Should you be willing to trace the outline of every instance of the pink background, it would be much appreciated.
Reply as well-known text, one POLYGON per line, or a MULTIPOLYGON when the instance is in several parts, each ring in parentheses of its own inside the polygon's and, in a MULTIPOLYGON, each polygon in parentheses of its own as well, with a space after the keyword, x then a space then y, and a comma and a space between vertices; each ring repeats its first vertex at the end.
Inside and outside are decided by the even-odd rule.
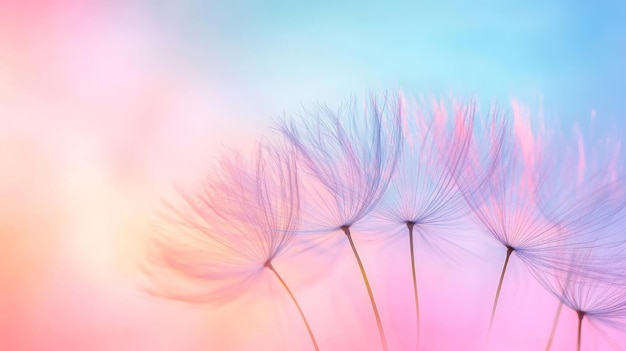
MULTIPOLYGON (((143 259, 145 239, 152 233, 153 212, 161 199, 170 195, 172 182, 192 186, 220 153, 222 145, 244 149, 269 132, 265 127, 276 116, 314 101, 336 102, 353 92, 409 85, 407 90, 434 89, 485 93, 484 98, 520 96, 534 104, 545 94, 554 110, 586 118, 593 108, 608 119, 619 120, 623 108, 612 95, 590 95, 586 89, 601 85, 607 72, 585 73, 571 90, 556 94, 558 86, 568 86, 568 72, 525 66, 502 66, 489 77, 461 77, 446 66, 436 67, 437 58, 400 63, 408 72, 391 71, 393 59, 368 62, 368 51, 359 56, 369 32, 351 22, 343 24, 363 29, 353 40, 355 56, 349 56, 340 44, 332 43, 325 60, 320 54, 325 36, 314 40, 309 55, 305 43, 295 46, 285 14, 276 9, 277 27, 265 18, 258 42, 247 37, 255 30, 254 4, 206 2, 206 8, 191 0, 174 5, 136 1, 0 1, 0 350, 18 351, 55 350, 310 350, 307 334, 284 291, 270 275, 244 297, 224 306, 195 306, 153 299, 138 289, 146 282, 136 266, 143 259), (518 76, 540 77, 545 70, 548 78, 529 81, 518 76), (510 86, 498 80, 500 76, 509 77, 510 86), (278 68, 265 70, 274 59, 278 68), (286 46, 282 51, 271 47, 278 43, 286 46), (228 31, 238 22, 240 31, 228 31)), ((421 350, 543 350, 558 302, 537 285, 515 256, 505 281, 491 338, 486 340, 489 314, 505 252, 468 224, 462 231, 471 254, 452 251, 450 260, 418 244, 417 272, 422 304, 421 350)), ((282 258, 275 264, 295 291, 323 350, 378 350, 378 338, 366 293, 345 238, 337 232, 324 242, 327 254, 307 252, 282 258)), ((355 230, 355 237, 373 286, 392 350, 414 350, 414 321, 408 250, 404 237, 362 236, 355 230)), ((594 350, 626 348, 626 333, 584 323, 583 349, 594 350)), ((574 350, 576 314, 564 308, 553 350, 574 350)), ((304 8, 282 10, 311 13, 319 27, 345 34, 332 8, 319 12, 304 8)), ((444 57, 454 53, 480 61, 480 55, 441 37, 444 57)), ((508 9, 482 12, 489 24, 504 25, 508 9)), ((569 68, 608 66, 616 76, 624 75, 619 66, 582 61, 569 68)), ((411 46, 400 38, 395 46, 381 49, 392 56, 411 46)), ((315 33, 317 26, 293 29, 300 35, 315 33)), ((378 25, 385 27, 395 21, 387 19, 378 25)), ((474 63, 487 68, 493 61, 474 63)), ((552 22, 540 18, 549 29, 552 22)), ((375 43, 385 42, 369 34, 375 43)))

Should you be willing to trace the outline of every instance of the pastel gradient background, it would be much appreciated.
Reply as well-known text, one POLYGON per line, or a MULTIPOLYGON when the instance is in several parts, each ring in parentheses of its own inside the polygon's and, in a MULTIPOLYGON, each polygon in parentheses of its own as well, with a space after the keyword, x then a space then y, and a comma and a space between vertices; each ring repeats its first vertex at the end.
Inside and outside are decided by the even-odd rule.
MULTIPOLYGON (((153 213, 161 198, 171 195, 171 183, 193 184, 215 160, 223 146, 245 149, 265 134, 272 119, 318 101, 336 104, 350 95, 375 90, 402 90, 407 94, 478 95, 481 101, 519 99, 567 128, 577 118, 585 130, 592 114, 623 137, 626 117, 626 4, 621 1, 528 1, 504 4, 500 1, 313 1, 70 1, 0 0, 0 350, 308 350, 308 338, 284 292, 270 279, 248 296, 223 307, 200 307, 164 302, 147 296, 138 289, 144 282, 136 263, 143 258, 145 239, 150 235, 153 213)), ((490 344, 484 345, 485 328, 504 252, 481 235, 467 243, 474 253, 446 259, 424 248, 417 261, 423 300, 422 347, 432 350, 512 350, 543 349, 557 302, 535 284, 518 261, 512 260, 490 344)), ((373 319, 353 258, 346 247, 328 247, 341 258, 333 264, 311 252, 284 258, 285 276, 292 281, 324 350, 367 350, 378 344, 373 319)), ((406 242, 368 238, 357 239, 372 279, 392 348, 407 351, 413 345, 412 295, 406 242)), ((625 333, 588 327, 582 347, 595 350, 626 347, 625 333)), ((574 349, 575 314, 564 311, 553 349, 574 349)))

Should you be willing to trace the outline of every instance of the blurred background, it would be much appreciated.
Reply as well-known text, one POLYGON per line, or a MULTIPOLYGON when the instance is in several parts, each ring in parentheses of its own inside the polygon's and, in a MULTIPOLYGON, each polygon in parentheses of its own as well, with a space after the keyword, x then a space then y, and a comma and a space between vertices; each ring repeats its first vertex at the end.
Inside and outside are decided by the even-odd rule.
MULTIPOLYGON (((335 105, 349 97, 379 90, 429 95, 477 96, 485 104, 495 101, 506 106, 513 97, 566 127, 576 119, 584 127, 594 118, 624 137, 626 74, 626 2, 528 1, 506 4, 500 1, 263 1, 119 0, 115 1, 43 0, 0 0, 0 350, 246 350, 269 344, 267 350, 307 349, 305 331, 287 321, 294 315, 288 300, 247 298, 224 307, 198 307, 160 302, 141 293, 142 279, 137 267, 159 200, 171 194, 171 184, 194 184, 225 148, 245 148, 265 134, 274 119, 319 102, 335 105)), ((478 315, 487 315, 503 253, 486 241, 481 257, 462 267, 479 273, 467 275, 457 264, 431 259, 421 273, 430 286, 425 288, 425 314, 432 321, 423 333, 434 349, 481 349, 481 336, 471 328, 478 315)), ((366 300, 332 290, 324 284, 302 284, 303 307, 318 311, 311 320, 329 349, 348 350, 371 346, 372 326, 366 300), (328 312, 318 306, 331 301, 339 328, 327 325, 328 312)), ((543 348, 556 302, 525 279, 521 268, 502 298, 503 315, 519 316, 490 345, 493 350, 543 348), (531 328, 544 328, 545 337, 531 328)), ((410 348, 410 313, 403 317, 403 304, 411 304, 411 292, 404 255, 394 255, 395 243, 362 243, 366 258, 383 262, 373 269, 374 283, 393 288, 394 295, 382 297, 383 313, 399 350, 410 348)), ((554 347, 573 347, 574 315, 565 315, 554 347)), ((607 338, 590 327, 588 343, 597 349, 625 343, 623 334, 607 338)), ((351 256, 328 272, 330 282, 351 283, 339 278, 356 272, 351 256)))

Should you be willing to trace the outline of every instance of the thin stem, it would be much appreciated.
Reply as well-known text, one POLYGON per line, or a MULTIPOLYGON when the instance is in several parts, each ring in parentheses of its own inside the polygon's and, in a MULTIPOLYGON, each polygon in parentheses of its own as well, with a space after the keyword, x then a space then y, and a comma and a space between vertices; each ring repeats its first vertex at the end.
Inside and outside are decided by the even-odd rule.
POLYGON ((371 287, 361 260, 354 243, 348 226, 343 226, 341 229, 343 230, 349 241, 351 247, 360 269, 369 297, 376 321, 381 341, 383 351, 388 351, 388 347, 381 320, 375 301, 371 287))
POLYGON ((553 323, 549 339, 545 349, 545 351, 549 351, 551 348, 555 334, 563 304, 564 303, 560 302, 557 309, 553 323))
POLYGON ((319 351, 319 348, 315 338, 308 322, 299 304, 296 299, 291 290, 286 283, 272 265, 269 261, 264 264, 268 269, 274 273, 291 298, 295 305, 305 325, 311 340, 312 344, 316 351, 319 351))
POLYGON ((580 351, 581 347, 581 342, 582 322, 585 315, 585 312, 581 311, 577 311, 578 317, 578 322, 577 341, 577 351, 580 351))
POLYGON ((419 349, 420 332, 420 328, 419 305, 418 292, 416 278, 415 259, 414 252, 413 231, 415 222, 407 222, 406 224, 408 228, 409 233, 410 247, 411 263, 413 284, 414 295, 415 301, 416 323, 416 334, 417 340, 416 349, 419 349))
POLYGON ((502 286, 504 277, 505 275, 507 266, 511 255, 514 250, 515 249, 507 245, 507 252, 506 257, 501 274, 497 290, 494 301, 489 328, 489 330, 491 330, 493 323, 496 311, 499 298, 501 291, 502 286))

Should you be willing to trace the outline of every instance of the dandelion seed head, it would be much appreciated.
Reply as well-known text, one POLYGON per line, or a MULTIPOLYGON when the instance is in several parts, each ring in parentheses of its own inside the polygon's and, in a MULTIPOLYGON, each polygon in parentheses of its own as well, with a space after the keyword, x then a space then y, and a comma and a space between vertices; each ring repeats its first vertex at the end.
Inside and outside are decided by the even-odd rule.
POLYGON ((440 230, 448 226, 454 226, 462 217, 466 210, 464 200, 458 190, 453 174, 462 162, 465 155, 467 140, 472 135, 468 131, 473 119, 472 102, 465 104, 458 102, 433 99, 409 100, 410 107, 406 108, 404 136, 405 145, 389 187, 375 215, 378 219, 391 225, 414 226, 427 240, 429 231, 433 236, 445 234, 445 230, 440 230))
MULTIPOLYGON (((523 247, 527 250, 551 236, 554 231, 551 224, 545 220, 536 205, 536 197, 537 176, 540 171, 540 165, 537 159, 543 153, 527 114, 517 102, 513 101, 513 126, 500 125, 501 130, 493 130, 496 134, 488 135, 486 145, 491 147, 480 151, 481 142, 474 143, 474 151, 489 154, 485 159, 494 165, 484 182, 480 182, 474 178, 462 179, 462 188, 467 202, 481 224, 494 239, 503 245, 517 249, 523 247), (507 144, 501 145, 501 135, 508 135, 507 144), (470 186, 476 183, 482 184, 477 191, 470 186), (493 146, 501 148, 497 152, 492 150, 493 146)), ((483 163, 470 164, 471 167, 484 167, 483 163)), ((472 170, 470 175, 479 173, 472 170)))
POLYGON ((299 194, 295 160, 288 147, 263 143, 258 146, 254 156, 248 160, 238 153, 230 153, 204 182, 200 191, 191 193, 187 192, 181 193, 184 206, 169 206, 163 218, 163 223, 155 242, 155 260, 179 280, 187 280, 195 283, 196 291, 177 296, 165 286, 163 295, 189 301, 220 301, 224 297, 235 297, 242 293, 255 282, 267 264, 287 250, 299 223, 299 194))
POLYGON ((583 246, 576 246, 575 250, 557 251, 561 258, 566 257, 568 261, 566 265, 554 265, 551 270, 543 271, 535 274, 541 284, 566 306, 582 315, 593 322, 614 327, 626 327, 626 285, 623 278, 624 268, 624 260, 612 255, 618 253, 623 257, 624 243, 623 239, 615 242, 615 238, 600 237, 597 241, 583 246))
POLYGON ((598 233, 624 204, 619 198, 612 200, 608 190, 618 184, 608 184, 602 177, 594 180, 593 173, 586 160, 586 150, 581 147, 581 138, 567 138, 544 127, 542 123, 534 123, 529 112, 517 102, 512 101, 512 124, 502 123, 498 132, 486 134, 487 141, 473 143, 472 150, 476 153, 482 153, 488 156, 477 156, 474 160, 486 160, 486 162, 469 162, 469 171, 461 172, 460 183, 463 194, 475 217, 486 233, 508 250, 513 250, 518 258, 531 270, 557 269, 566 270, 570 264, 552 253, 556 252, 569 252, 589 244, 598 233), (489 164, 493 165, 484 182, 476 175, 489 164), (492 150, 494 146, 499 148, 497 152, 492 150), (481 149, 484 144, 489 147, 481 149))
POLYGON ((385 96, 381 98, 372 96, 360 106, 353 100, 336 110, 322 106, 289 120, 280 121, 277 128, 298 152, 299 164, 308 177, 303 180, 304 196, 308 196, 307 208, 303 210, 303 227, 314 227, 324 230, 336 230, 345 225, 351 225, 360 220, 377 205, 385 191, 396 166, 401 150, 401 133, 402 129, 401 110, 398 103, 385 96))

